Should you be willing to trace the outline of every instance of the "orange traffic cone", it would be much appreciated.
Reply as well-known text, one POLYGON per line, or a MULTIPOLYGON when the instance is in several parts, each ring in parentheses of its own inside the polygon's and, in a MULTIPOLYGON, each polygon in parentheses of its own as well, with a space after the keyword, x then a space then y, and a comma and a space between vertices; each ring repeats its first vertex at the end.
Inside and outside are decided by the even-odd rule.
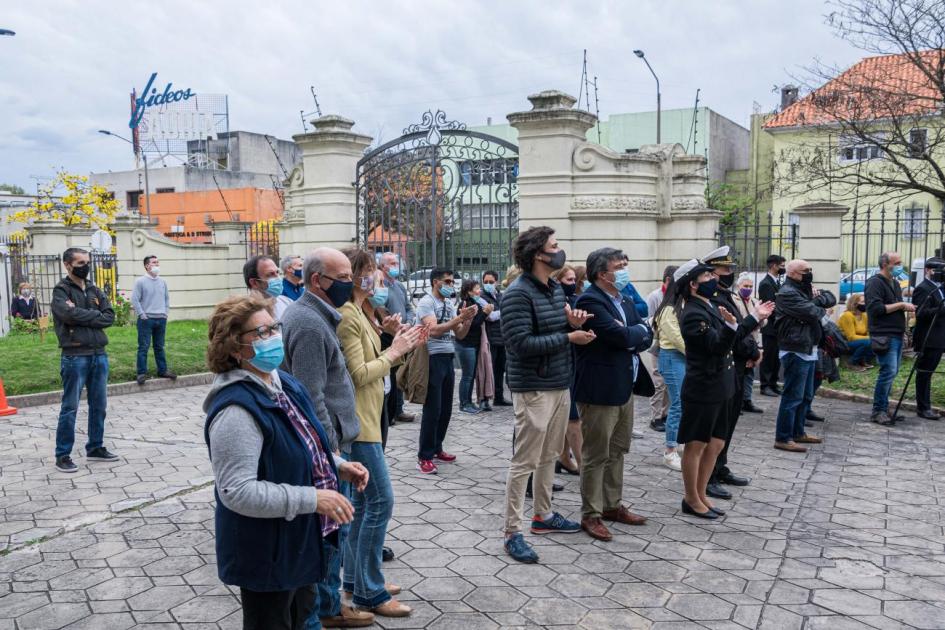
POLYGON ((0 416, 7 416, 16 414, 17 408, 9 406, 5 393, 2 379, 0 379, 0 416))

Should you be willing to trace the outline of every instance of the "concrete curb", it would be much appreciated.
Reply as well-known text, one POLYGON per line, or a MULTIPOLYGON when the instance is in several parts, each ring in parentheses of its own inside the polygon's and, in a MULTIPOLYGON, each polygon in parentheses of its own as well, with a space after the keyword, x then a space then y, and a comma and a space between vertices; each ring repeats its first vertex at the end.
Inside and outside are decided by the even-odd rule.
MULTIPOLYGON (((850 392, 845 390, 836 390, 825 387, 821 387, 817 392, 816 397, 828 398, 870 404, 872 403, 872 396, 850 392)), ((916 411, 917 407, 916 402, 904 399, 900 408, 911 411, 916 411)), ((890 402, 890 414, 895 407, 898 397, 891 397, 890 402)), ((938 407, 933 407, 934 411, 945 414, 945 409, 938 407)))
MULTIPOLYGON (((139 385, 135 382, 114 383, 107 386, 108 396, 116 396, 141 392, 154 391, 208 384, 212 382, 214 374, 209 372, 180 376, 175 380, 156 378, 146 381, 144 385, 139 385)), ((8 396, 8 404, 13 407, 20 408, 59 403, 62 397, 62 391, 53 391, 15 396, 8 396)), ((86 393, 83 388, 82 399, 86 399, 86 393)))

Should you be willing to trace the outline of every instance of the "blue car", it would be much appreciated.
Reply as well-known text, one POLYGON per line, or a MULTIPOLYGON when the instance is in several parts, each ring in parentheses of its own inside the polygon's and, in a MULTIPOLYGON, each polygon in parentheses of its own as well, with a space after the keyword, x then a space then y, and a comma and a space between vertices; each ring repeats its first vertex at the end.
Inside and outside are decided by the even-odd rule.
MULTIPOLYGON (((859 293, 863 293, 866 280, 879 272, 879 267, 871 267, 857 269, 850 273, 842 275, 839 283, 838 302, 844 302, 850 294, 859 293)), ((899 278, 900 284, 905 292, 909 285, 908 276, 904 271, 899 278)))

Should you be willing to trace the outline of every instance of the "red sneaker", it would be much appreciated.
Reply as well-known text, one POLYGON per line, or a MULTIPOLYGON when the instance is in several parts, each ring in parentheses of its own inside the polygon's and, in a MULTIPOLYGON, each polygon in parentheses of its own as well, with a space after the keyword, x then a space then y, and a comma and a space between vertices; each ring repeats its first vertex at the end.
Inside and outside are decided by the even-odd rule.
POLYGON ((417 469, 423 474, 436 474, 438 470, 436 466, 432 460, 419 460, 417 465, 417 469))
POLYGON ((457 457, 454 455, 444 451, 441 451, 434 456, 434 459, 446 463, 452 463, 456 461, 457 457))

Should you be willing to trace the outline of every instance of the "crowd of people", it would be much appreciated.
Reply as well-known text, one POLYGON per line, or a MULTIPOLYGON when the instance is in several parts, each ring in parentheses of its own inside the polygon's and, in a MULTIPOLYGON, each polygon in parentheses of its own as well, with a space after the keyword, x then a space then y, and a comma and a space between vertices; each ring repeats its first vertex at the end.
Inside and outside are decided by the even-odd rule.
MULTIPOLYGON (((761 412, 751 398, 756 367, 763 395, 780 396, 773 447, 794 454, 823 441, 807 430, 819 417, 809 408, 821 381, 835 373, 837 335, 845 337, 848 367, 860 371, 879 363, 871 421, 887 425, 902 419, 890 411, 890 388, 899 367, 908 311, 916 313, 918 415, 934 420, 928 384, 945 348, 941 259, 928 259, 925 278, 908 303, 901 298, 899 254, 886 252, 863 294, 851 296, 837 326, 829 319, 837 300, 831 292, 814 288, 811 264, 772 255, 756 296, 754 274, 738 274, 728 246, 664 269, 660 286, 643 299, 631 282, 631 262, 623 251, 606 246, 591 252, 583 266, 570 266, 550 227, 533 227, 519 234, 513 245, 514 266, 503 275, 493 270, 459 284, 451 269, 431 271, 429 291, 414 305, 402 281, 397 255, 319 248, 303 257, 253 256, 242 268, 248 293, 217 304, 210 319, 207 361, 215 379, 205 402, 205 436, 216 481, 216 548, 220 580, 241 588, 245 628, 362 627, 384 617, 410 616, 412 607, 396 599, 402 588, 385 580, 383 562, 394 556, 384 543, 395 500, 385 452, 390 427, 416 419, 404 410, 404 399, 422 405, 415 466, 422 475, 445 473, 458 457, 447 450, 458 364, 458 411, 473 416, 511 404, 514 420, 502 526, 506 553, 517 562, 538 563, 540 554, 525 538, 526 498, 534 499, 528 530, 532 535, 584 533, 600 541, 613 540, 610 524, 643 525, 646 520, 623 501, 625 459, 634 436, 634 397, 649 398, 650 428, 665 433, 662 463, 682 476, 682 514, 713 521, 726 515, 717 501, 733 497, 727 486, 746 486, 752 481, 730 469, 728 455, 740 414, 761 412), (572 520, 554 508, 555 474, 580 475, 581 520, 572 520)), ((52 310, 62 351, 63 399, 56 439, 56 468, 67 473, 78 469, 71 457, 79 393, 87 387, 89 404, 88 461, 116 461, 103 442, 108 368, 106 329, 115 321, 107 296, 88 280, 89 253, 72 247, 62 255, 67 274, 53 292, 52 310)), ((148 349, 153 345, 159 376, 170 377, 162 345, 170 303, 157 258, 148 256, 133 296, 139 331, 138 375, 146 375, 148 349)))

